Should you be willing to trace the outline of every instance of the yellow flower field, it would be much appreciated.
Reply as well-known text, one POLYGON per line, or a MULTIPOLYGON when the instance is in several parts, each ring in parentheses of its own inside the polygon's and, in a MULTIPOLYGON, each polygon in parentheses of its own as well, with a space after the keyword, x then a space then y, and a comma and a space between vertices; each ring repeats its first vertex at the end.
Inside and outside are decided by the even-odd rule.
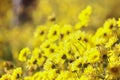
MULTIPOLYGON (((120 80, 120 20, 119 15, 115 16, 115 14, 109 16, 110 9, 108 12, 104 11, 101 14, 97 15, 100 11, 100 7, 98 3, 102 4, 100 0, 97 2, 85 0, 86 1, 72 0, 69 1, 65 0, 63 2, 65 4, 58 0, 52 1, 54 0, 38 0, 38 6, 36 6, 36 10, 32 12, 31 19, 34 21, 29 21, 29 20, 24 23, 21 20, 19 24, 9 24, 13 15, 12 16, 8 14, 4 20, 0 19, 0 76, 0 80, 120 80), (78 2, 84 3, 79 6, 78 2), (100 17, 101 15, 106 16, 108 17, 100 17), (5 22, 3 25, 1 21, 5 22), (95 10, 98 8, 99 10, 95 10), (43 5, 46 4, 46 6, 43 5)), ((112 0, 106 5, 117 6, 118 1, 114 4, 112 0)), ((5 11, 10 13, 11 8, 5 11)), ((5 10, 1 6, 0 11, 5 10)), ((7 5, 5 9, 11 5, 7 5)), ((119 11, 115 13, 119 13, 119 11)), ((3 3, 6 4, 7 2, 3 3)))

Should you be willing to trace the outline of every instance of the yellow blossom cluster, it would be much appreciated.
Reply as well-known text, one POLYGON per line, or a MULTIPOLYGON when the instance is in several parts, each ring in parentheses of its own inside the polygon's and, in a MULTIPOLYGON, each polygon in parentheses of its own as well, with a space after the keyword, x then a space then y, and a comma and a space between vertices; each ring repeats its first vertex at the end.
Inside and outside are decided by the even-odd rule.
POLYGON ((79 18, 78 16, 79 20, 75 25, 67 24, 62 25, 56 24, 43 25, 39 25, 36 29, 32 38, 31 44, 33 44, 34 45, 30 47, 26 47, 21 50, 19 54, 18 59, 19 60, 21 65, 17 66, 14 66, 8 62, 6 64, 5 68, 5 72, 6 73, 1 76, 0 80, 119 80, 120 78, 120 26, 120 19, 116 20, 117 19, 113 18, 106 20, 102 27, 100 27, 93 33, 88 32, 83 29, 85 27, 89 27, 90 15, 91 17, 92 11, 92 7, 88 6, 80 13, 79 18))

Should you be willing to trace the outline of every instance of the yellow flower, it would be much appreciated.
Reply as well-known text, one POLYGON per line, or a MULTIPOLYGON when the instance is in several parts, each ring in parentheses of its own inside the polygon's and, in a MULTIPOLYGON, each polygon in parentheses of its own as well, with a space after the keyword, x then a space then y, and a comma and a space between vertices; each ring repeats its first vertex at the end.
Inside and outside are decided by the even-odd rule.
POLYGON ((55 69, 56 67, 56 66, 53 62, 48 59, 47 59, 44 65, 44 69, 46 70, 55 69))
POLYGON ((73 31, 72 26, 68 24, 66 25, 65 25, 61 28, 60 33, 60 39, 62 40, 73 31))
POLYGON ((113 18, 111 19, 106 20, 103 26, 104 29, 107 30, 105 29, 111 30, 115 28, 117 24, 117 21, 113 18))
POLYGON ((92 67, 94 66, 88 65, 87 69, 86 67, 83 74, 86 75, 88 75, 92 78, 94 79, 92 80, 96 80, 93 78, 97 76, 96 69, 94 68, 92 67))
POLYGON ((94 48, 89 49, 83 54, 85 54, 84 57, 86 57, 88 59, 88 63, 92 63, 97 62, 100 60, 100 53, 97 49, 96 47, 94 48))
POLYGON ((42 46, 41 44, 41 47, 44 52, 44 56, 49 57, 51 60, 53 55, 54 56, 58 50, 58 45, 57 47, 56 43, 54 43, 50 42, 52 43, 46 42, 45 43, 44 42, 42 46))
MULTIPOLYGON (((118 34, 113 33, 117 30, 116 25, 117 23, 115 19, 113 18, 114 19, 109 19, 106 21, 105 22, 103 26, 103 27, 98 28, 95 34, 96 35, 93 35, 92 39, 94 44, 97 45, 101 45, 99 44, 103 45, 101 44, 106 44, 106 42, 113 36, 118 34)), ((117 33, 117 32, 116 31, 116 33, 117 33)), ((116 38, 115 39, 116 41, 116 38)), ((111 42, 111 41, 110 40, 110 42, 111 42)))
POLYGON ((119 62, 112 62, 114 63, 110 63, 108 67, 108 74, 110 74, 109 77, 115 78, 119 78, 120 76, 120 66, 119 62))
POLYGON ((60 34, 60 29, 59 25, 55 24, 56 25, 51 26, 49 32, 48 33, 48 37, 47 35, 48 39, 49 39, 53 41, 57 40, 59 38, 60 34))
MULTIPOLYGON (((77 59, 72 63, 69 65, 71 66, 69 66, 71 71, 80 71, 84 62, 84 61, 81 57, 77 59)), ((79 72, 79 74, 80 74, 80 73, 79 72)))
POLYGON ((45 57, 40 57, 42 58, 39 58, 37 63, 39 66, 43 66, 44 63, 46 59, 45 57))
POLYGON ((33 57, 32 57, 28 60, 27 61, 27 66, 26 66, 28 69, 32 67, 36 68, 37 67, 38 59, 33 57))
POLYGON ((34 48, 33 52, 32 53, 32 57, 37 58, 41 58, 43 54, 43 52, 38 48, 34 48))
POLYGON ((54 43, 50 40, 45 40, 40 46, 41 49, 44 50, 48 49, 50 47, 51 43, 54 43))
POLYGON ((0 78, 0 80, 12 80, 11 77, 11 75, 9 74, 5 74, 1 76, 3 77, 0 78))
POLYGON ((64 49, 62 49, 57 53, 56 54, 54 57, 54 59, 55 57, 54 62, 59 64, 63 64, 67 58, 67 54, 64 49))
POLYGON ((85 35, 85 32, 80 30, 78 30, 76 31, 69 36, 71 40, 79 40, 79 41, 83 39, 85 35))
POLYGON ((116 35, 115 36, 113 35, 108 41, 105 46, 107 48, 111 48, 112 46, 118 39, 116 35))
POLYGON ((20 51, 20 53, 18 59, 23 62, 24 61, 26 61, 28 55, 31 53, 28 47, 24 48, 20 51))
POLYGON ((81 14, 80 12, 78 19, 79 17, 80 22, 76 24, 75 28, 77 29, 81 29, 82 27, 86 27, 87 26, 90 19, 90 15, 92 14, 92 7, 91 6, 87 6, 84 10, 82 10, 81 14))
POLYGON ((120 26, 120 17, 117 22, 118 26, 119 28, 120 26))
POLYGON ((104 29, 103 27, 101 28, 102 27, 98 28, 95 34, 94 36, 93 34, 92 41, 94 45, 101 45, 106 43, 110 37, 109 35, 110 35, 112 30, 106 28, 104 29))
MULTIPOLYGON (((113 51, 115 52, 113 53, 119 57, 120 57, 119 54, 120 56, 120 44, 118 43, 119 44, 115 44, 113 51)), ((120 60, 120 59, 119 58, 119 60, 120 60)))
POLYGON ((113 63, 119 60, 119 57, 116 55, 115 54, 113 51, 110 53, 109 60, 109 62, 113 63))
POLYGON ((57 74, 55 69, 51 69, 47 71, 48 75, 48 79, 51 80, 53 80, 59 75, 57 74))
MULTIPOLYGON (((79 56, 83 54, 84 51, 85 51, 89 44, 88 44, 88 42, 87 43, 88 39, 87 38, 85 38, 85 33, 79 30, 73 33, 69 36, 69 39, 66 41, 67 43, 71 44, 69 46, 73 49, 74 52, 75 52, 75 56, 79 56), (68 42, 67 41, 68 41, 68 42)), ((66 43, 65 44, 66 44, 66 43)))
POLYGON ((21 79, 22 75, 23 72, 21 67, 17 67, 19 68, 14 69, 12 75, 12 80, 16 80, 21 79))
POLYGON ((39 27, 38 25, 34 34, 35 38, 37 38, 41 41, 45 40, 47 32, 47 27, 46 26, 42 26, 40 25, 39 27))
POLYGON ((54 55, 55 55, 58 50, 58 48, 56 44, 54 43, 50 44, 50 47, 47 49, 46 49, 45 53, 46 51, 45 55, 49 57, 49 56, 54 55))
POLYGON ((32 51, 31 59, 28 61, 32 64, 31 65, 33 64, 34 66, 34 61, 36 61, 35 65, 36 64, 39 64, 37 65, 42 66, 46 58, 42 55, 44 55, 44 53, 41 49, 37 48, 34 48, 33 53, 32 51))

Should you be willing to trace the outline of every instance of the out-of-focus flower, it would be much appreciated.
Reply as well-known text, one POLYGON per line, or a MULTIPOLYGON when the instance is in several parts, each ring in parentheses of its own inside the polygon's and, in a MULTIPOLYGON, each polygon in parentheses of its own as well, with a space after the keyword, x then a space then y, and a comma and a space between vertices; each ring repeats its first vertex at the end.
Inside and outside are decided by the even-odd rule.
POLYGON ((11 75, 9 74, 5 74, 1 76, 3 77, 0 78, 0 80, 11 80, 11 75))
POLYGON ((15 80, 23 78, 22 77, 23 72, 21 67, 17 67, 19 68, 14 69, 12 74, 12 78, 10 79, 15 80))
POLYGON ((35 38, 39 39, 40 41, 44 41, 46 37, 47 33, 47 27, 45 26, 37 26, 36 30, 34 34, 35 38))
POLYGON ((49 31, 48 34, 47 38, 53 41, 57 40, 59 38, 60 34, 60 26, 56 24, 52 26, 51 26, 49 31))
POLYGON ((20 52, 18 59, 21 61, 26 61, 27 57, 31 52, 30 52, 29 48, 25 47, 27 48, 23 48, 20 52))
POLYGON ((109 78, 119 78, 120 76, 120 64, 115 62, 114 64, 114 62, 108 66, 108 74, 110 74, 109 78))
POLYGON ((88 26, 88 23, 90 19, 90 17, 92 13, 92 7, 91 6, 87 6, 87 8, 82 11, 79 15, 78 17, 80 21, 80 22, 76 24, 75 28, 78 29, 82 29, 80 28, 84 27, 88 26))
POLYGON ((100 59, 100 52, 96 49, 98 48, 90 48, 92 49, 88 49, 84 54, 86 54, 84 56, 88 59, 88 63, 94 63, 99 61, 100 59))

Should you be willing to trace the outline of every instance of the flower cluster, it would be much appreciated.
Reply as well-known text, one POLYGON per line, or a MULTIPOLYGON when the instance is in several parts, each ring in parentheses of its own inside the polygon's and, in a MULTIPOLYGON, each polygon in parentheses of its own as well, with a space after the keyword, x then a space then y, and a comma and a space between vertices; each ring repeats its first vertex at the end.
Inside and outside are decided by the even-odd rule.
POLYGON ((33 47, 29 47, 23 48, 20 52, 18 57, 19 61, 21 61, 22 66, 14 68, 9 69, 9 71, 7 68, 6 74, 2 75, 0 79, 1 80, 115 80, 113 79, 119 80, 120 78, 120 42, 120 19, 118 20, 117 20, 113 18, 106 20, 102 27, 99 28, 93 33, 88 32, 83 29, 85 27, 89 27, 90 15, 91 17, 92 12, 92 8, 93 7, 89 6, 81 12, 79 16, 79 20, 77 24, 75 25, 66 24, 64 25, 54 24, 46 26, 47 25, 41 25, 37 27, 32 41, 33 47))

